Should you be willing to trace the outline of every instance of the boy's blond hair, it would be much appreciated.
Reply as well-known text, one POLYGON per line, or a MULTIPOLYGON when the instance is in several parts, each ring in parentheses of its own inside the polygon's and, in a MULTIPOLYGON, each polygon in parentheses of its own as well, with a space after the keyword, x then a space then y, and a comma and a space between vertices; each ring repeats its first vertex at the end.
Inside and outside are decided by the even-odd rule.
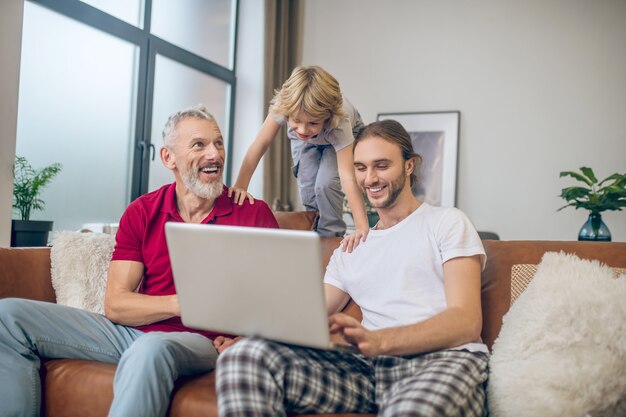
POLYGON ((287 119, 301 111, 313 118, 318 118, 324 120, 328 128, 336 128, 340 120, 346 116, 343 107, 343 100, 339 84, 333 76, 319 66, 299 66, 294 69, 292 73, 279 90, 275 90, 275 95, 271 101, 269 111, 274 114, 281 116, 287 119))

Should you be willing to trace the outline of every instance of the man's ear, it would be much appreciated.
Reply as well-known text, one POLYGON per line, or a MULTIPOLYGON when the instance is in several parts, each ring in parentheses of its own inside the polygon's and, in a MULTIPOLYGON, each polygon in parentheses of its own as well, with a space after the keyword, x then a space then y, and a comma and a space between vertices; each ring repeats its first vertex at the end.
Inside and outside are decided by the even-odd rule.
POLYGON ((165 146, 164 146, 160 148, 160 155, 163 165, 172 171, 176 166, 175 161, 175 156, 173 151, 169 148, 165 146))
POLYGON ((413 157, 405 161, 405 175, 408 177, 410 177, 413 173, 415 169, 415 157, 413 157))

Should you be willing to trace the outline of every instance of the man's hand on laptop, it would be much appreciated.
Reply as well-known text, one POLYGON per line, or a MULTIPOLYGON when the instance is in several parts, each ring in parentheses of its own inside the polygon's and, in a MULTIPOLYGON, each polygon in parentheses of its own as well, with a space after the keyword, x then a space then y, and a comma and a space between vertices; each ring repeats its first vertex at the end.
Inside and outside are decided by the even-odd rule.
POLYGON ((227 337, 223 336, 219 336, 214 339, 213 344, 214 342, 214 346, 218 353, 222 353, 224 350, 243 338, 242 336, 238 336, 234 338, 227 337))
POLYGON ((383 353, 382 344, 382 339, 379 333, 374 331, 369 330, 362 326, 360 322, 354 318, 343 313, 338 313, 329 316, 329 326, 331 334, 340 334, 346 342, 357 347, 362 354, 369 357, 373 357, 383 353))

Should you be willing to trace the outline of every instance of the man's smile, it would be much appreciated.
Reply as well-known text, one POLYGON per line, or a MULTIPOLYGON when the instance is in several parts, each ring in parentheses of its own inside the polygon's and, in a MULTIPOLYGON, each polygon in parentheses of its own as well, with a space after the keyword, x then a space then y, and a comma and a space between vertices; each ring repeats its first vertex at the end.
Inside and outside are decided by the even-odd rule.
POLYGON ((216 166, 212 167, 201 168, 200 171, 204 173, 213 174, 218 172, 219 168, 216 166))
POLYGON ((387 186, 385 185, 377 185, 375 186, 371 186, 365 187, 368 192, 368 194, 375 196, 381 193, 387 186))

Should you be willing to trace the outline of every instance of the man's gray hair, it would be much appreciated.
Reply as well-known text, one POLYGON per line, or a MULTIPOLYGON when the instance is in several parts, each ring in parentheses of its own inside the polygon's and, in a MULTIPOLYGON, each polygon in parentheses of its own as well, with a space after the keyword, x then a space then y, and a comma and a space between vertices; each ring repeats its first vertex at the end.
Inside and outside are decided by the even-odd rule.
POLYGON ((205 105, 201 103, 194 106, 181 110, 169 116, 162 133, 164 146, 170 147, 175 137, 175 131, 179 122, 187 118, 193 118, 207 120, 216 123, 215 119, 209 112, 205 105))

